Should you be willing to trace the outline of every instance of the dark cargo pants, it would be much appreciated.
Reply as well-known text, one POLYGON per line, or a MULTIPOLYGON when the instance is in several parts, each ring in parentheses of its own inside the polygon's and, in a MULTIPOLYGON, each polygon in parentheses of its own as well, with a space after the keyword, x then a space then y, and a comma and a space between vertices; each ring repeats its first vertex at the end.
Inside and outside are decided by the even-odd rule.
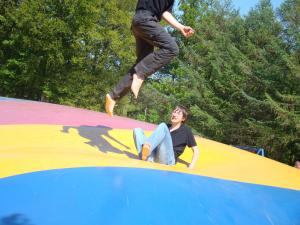
POLYGON ((137 58, 135 63, 128 72, 112 91, 110 92, 110 96, 115 100, 120 98, 127 94, 130 90, 133 78, 133 74, 137 74, 141 79, 145 79, 149 76, 157 71, 162 67, 169 63, 172 58, 179 54, 179 50, 174 38, 160 25, 158 19, 151 12, 142 10, 141 11, 137 11, 132 21, 132 31, 136 40, 136 54, 137 58), (158 47, 158 50, 154 51, 154 47, 158 47))

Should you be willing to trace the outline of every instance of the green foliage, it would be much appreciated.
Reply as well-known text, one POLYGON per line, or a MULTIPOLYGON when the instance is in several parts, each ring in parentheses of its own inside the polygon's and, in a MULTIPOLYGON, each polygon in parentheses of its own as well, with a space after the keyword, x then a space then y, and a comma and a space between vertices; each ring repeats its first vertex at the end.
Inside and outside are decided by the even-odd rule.
MULTIPOLYGON (((130 17, 122 4, 122 11, 118 1, 78 0, 74 1, 40 0, 24 0, 19 5, 9 1, 2 7, 4 12, 1 25, 0 82, 1 88, 0 95, 11 96, 62 103, 67 102, 75 104, 86 94, 80 95, 80 91, 92 93, 99 99, 89 106, 93 108, 100 103, 100 92, 105 93, 106 89, 118 80, 122 74, 121 68, 130 67, 126 65, 134 60, 133 51, 133 40, 130 34, 130 17), (75 82, 90 83, 86 87, 90 90, 81 90, 82 86, 74 86, 75 82)), ((90 104, 83 104, 84 108, 90 104)))
POLYGON ((286 0, 281 6, 279 10, 278 11, 279 16, 284 29, 284 35, 285 41, 289 44, 290 50, 297 54, 298 61, 299 59, 300 61, 300 1, 298 0, 286 0))
POLYGON ((241 18, 230 6, 230 2, 208 1, 183 1, 181 8, 183 12, 182 21, 186 24, 192 24, 197 32, 196 36, 187 41, 175 32, 181 46, 181 54, 165 73, 172 74, 172 81, 165 80, 161 91, 166 94, 171 92, 179 102, 186 104, 191 109, 192 115, 189 122, 197 132, 229 144, 258 146, 267 149, 270 157, 289 163, 293 162, 295 155, 299 153, 299 124, 300 120, 299 113, 299 90, 300 86, 299 71, 299 64, 294 59, 283 37, 284 30, 282 25, 277 19, 269 0, 262 0, 245 18, 241 18))

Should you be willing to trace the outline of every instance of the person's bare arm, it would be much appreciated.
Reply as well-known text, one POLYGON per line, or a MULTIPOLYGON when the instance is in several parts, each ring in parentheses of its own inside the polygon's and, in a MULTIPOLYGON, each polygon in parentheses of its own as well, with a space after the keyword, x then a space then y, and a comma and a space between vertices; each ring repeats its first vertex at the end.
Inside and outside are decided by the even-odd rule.
POLYGON ((166 11, 162 14, 162 18, 169 24, 173 27, 181 32, 185 37, 189 37, 193 35, 194 34, 194 30, 191 27, 183 25, 177 21, 175 17, 168 11, 166 11))
POLYGON ((193 148, 192 146, 193 154, 192 160, 188 168, 191 169, 193 169, 196 164, 197 161, 199 157, 199 150, 197 146, 194 146, 193 148))

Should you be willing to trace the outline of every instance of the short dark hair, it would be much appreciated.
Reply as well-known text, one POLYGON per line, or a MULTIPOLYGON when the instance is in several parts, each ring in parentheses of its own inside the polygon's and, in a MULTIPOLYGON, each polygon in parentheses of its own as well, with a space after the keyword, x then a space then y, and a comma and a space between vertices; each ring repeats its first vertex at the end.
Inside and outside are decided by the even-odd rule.
POLYGON ((188 111, 186 107, 181 105, 178 105, 174 108, 177 109, 178 109, 182 112, 184 120, 183 123, 185 123, 187 121, 188 117, 188 111))

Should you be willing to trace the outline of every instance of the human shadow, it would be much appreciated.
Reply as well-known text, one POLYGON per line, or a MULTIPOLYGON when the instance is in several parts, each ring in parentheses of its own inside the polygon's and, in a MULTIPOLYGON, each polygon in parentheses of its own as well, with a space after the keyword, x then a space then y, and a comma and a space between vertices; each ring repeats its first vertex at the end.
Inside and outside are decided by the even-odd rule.
POLYGON ((33 225, 27 217, 23 215, 18 213, 16 213, 0 218, 0 225, 33 225))
POLYGON ((93 147, 97 147, 101 152, 106 153, 111 152, 119 154, 123 154, 127 155, 127 157, 135 159, 138 159, 138 156, 128 151, 118 149, 111 145, 110 141, 113 141, 124 147, 124 148, 129 150, 130 148, 121 142, 110 135, 109 133, 112 129, 112 128, 104 126, 89 126, 83 125, 81 126, 63 126, 62 132, 65 133, 69 133, 70 128, 71 129, 76 129, 81 137, 88 139, 89 141, 85 143, 93 147), (108 139, 109 141, 105 140, 108 139))
POLYGON ((189 163, 183 160, 178 158, 177 161, 179 163, 181 163, 188 167, 189 165, 189 163))

